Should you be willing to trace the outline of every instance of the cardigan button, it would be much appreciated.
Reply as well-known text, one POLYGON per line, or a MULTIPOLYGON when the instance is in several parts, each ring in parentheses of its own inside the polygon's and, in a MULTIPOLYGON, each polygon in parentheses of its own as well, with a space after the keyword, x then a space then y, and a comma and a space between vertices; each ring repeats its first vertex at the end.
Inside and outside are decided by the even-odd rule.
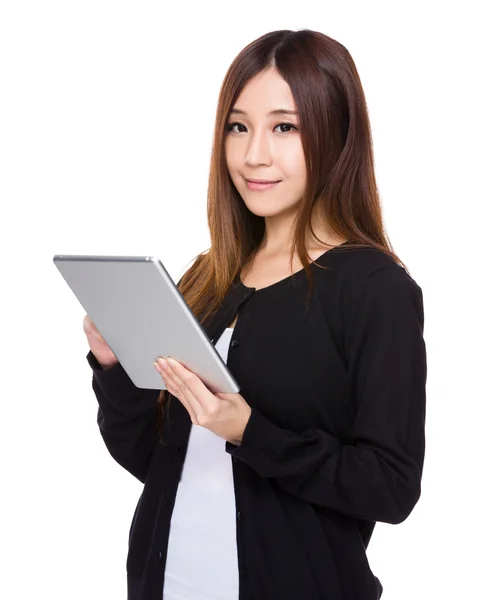
POLYGON ((237 347, 239 345, 239 341, 235 339, 231 343, 231 347, 237 347))
POLYGON ((248 570, 245 568, 244 567, 241 571, 241 574, 243 578, 247 578, 248 576, 248 570))
POLYGON ((240 522, 242 520, 244 515, 242 515, 244 514, 240 511, 237 512, 237 517, 240 522))

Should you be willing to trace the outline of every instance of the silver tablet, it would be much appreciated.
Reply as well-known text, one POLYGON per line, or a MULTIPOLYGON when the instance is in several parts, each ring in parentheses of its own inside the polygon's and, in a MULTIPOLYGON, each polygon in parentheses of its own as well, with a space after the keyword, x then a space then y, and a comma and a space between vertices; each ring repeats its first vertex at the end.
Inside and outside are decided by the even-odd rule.
POLYGON ((165 384, 153 365, 158 356, 171 356, 200 377, 211 392, 237 393, 240 388, 206 333, 190 309, 160 260, 154 257, 138 257, 78 255, 55 255, 52 260, 94 323, 135 385, 140 388, 151 389, 166 389, 165 384))

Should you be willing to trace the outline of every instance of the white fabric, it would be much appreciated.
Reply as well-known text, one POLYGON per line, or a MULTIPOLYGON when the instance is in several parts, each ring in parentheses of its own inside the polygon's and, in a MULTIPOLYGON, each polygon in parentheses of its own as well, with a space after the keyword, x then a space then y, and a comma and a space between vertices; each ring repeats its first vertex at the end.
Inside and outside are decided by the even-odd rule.
MULTIPOLYGON (((187 451, 172 516, 164 581, 163 600, 238 600, 238 569, 236 535, 236 512, 231 457, 225 450, 225 440, 202 427, 192 424, 187 451)), ((216 348, 226 364, 233 328, 227 328, 216 344, 216 348)))

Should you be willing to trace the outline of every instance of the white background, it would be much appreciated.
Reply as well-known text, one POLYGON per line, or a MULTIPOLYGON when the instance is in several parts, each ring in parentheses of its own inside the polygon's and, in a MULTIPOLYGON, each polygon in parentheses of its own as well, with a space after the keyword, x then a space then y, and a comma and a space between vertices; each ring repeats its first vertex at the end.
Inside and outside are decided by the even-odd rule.
POLYGON ((491 224, 493 150, 492 35, 485 2, 301 2, 195 3, 109 1, 3 1, 0 10, 0 129, 1 356, 2 380, 0 432, 1 473, 0 598, 125 599, 125 568, 128 528, 142 485, 112 460, 99 434, 82 324, 84 312, 51 261, 54 254, 158 254, 176 281, 193 257, 210 246, 206 220, 206 190, 216 102, 223 76, 236 55, 253 39, 275 29, 317 29, 345 44, 355 60, 366 94, 373 131, 376 166, 386 225, 395 249, 423 290, 428 361, 427 451, 421 500, 403 525, 378 524, 368 550, 371 566, 384 585, 383 600, 493 598, 492 561, 492 400, 492 263, 491 224))

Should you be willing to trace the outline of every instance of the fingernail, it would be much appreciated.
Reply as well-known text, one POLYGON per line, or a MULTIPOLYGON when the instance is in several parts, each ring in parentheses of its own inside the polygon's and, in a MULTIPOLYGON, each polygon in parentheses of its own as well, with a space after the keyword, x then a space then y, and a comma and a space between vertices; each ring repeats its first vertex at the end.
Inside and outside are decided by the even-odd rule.
POLYGON ((158 362, 163 369, 167 369, 168 368, 168 364, 166 360, 166 359, 160 357, 159 359, 158 357, 158 362))

